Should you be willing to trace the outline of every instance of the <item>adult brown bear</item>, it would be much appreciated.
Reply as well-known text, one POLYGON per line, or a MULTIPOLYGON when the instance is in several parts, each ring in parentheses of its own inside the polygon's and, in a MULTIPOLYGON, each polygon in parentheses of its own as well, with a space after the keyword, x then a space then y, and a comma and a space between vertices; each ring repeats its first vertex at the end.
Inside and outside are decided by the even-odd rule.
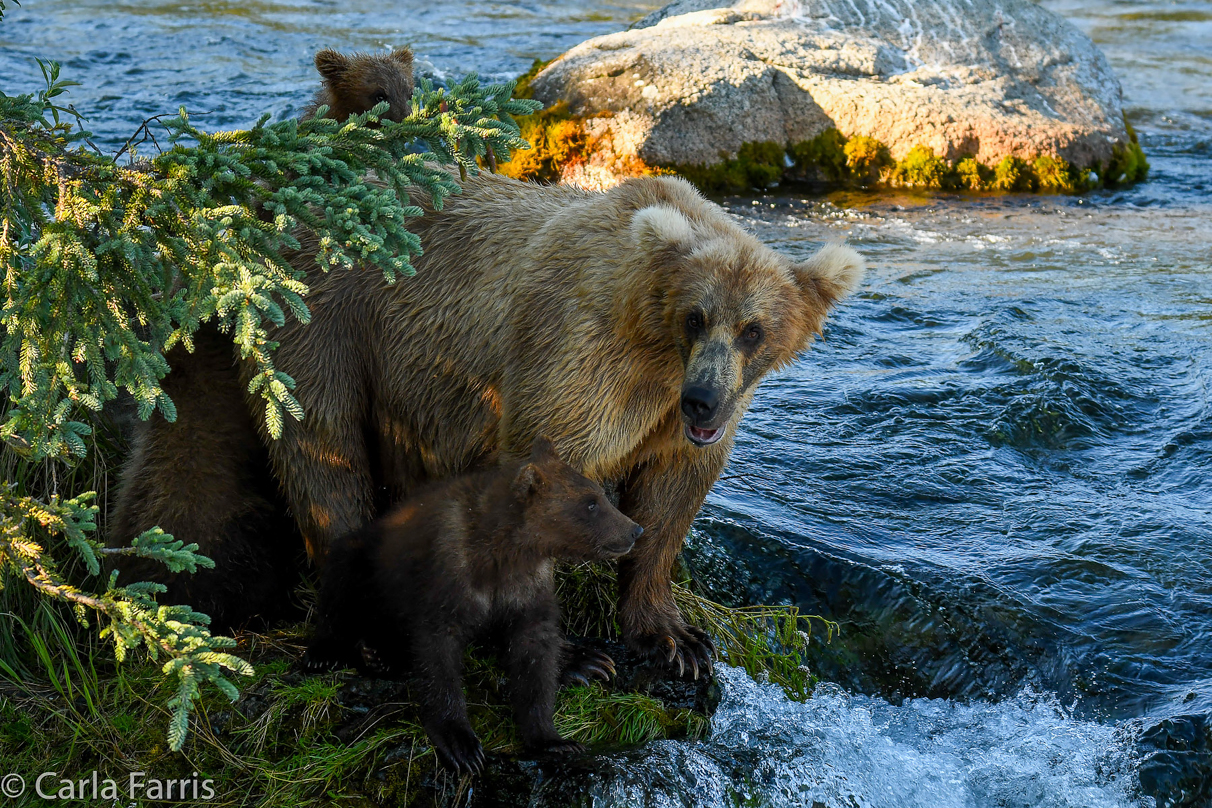
POLYGON ((271 462, 313 558, 322 557, 330 540, 366 524, 382 505, 375 492, 382 486, 388 502, 397 502, 419 484, 506 456, 525 456, 537 434, 550 435, 562 456, 589 477, 618 487, 621 510, 645 528, 644 536, 620 566, 620 621, 629 644, 688 666, 708 661, 702 635, 684 622, 673 601, 669 574, 692 521, 727 460, 737 425, 760 379, 804 349, 832 306, 858 284, 864 263, 854 251, 834 244, 798 264, 762 245, 682 179, 648 178, 629 181, 604 194, 481 175, 416 225, 425 249, 414 278, 387 285, 377 272, 309 272, 311 324, 288 323, 276 332, 278 367, 296 380, 305 420, 287 423, 281 440, 268 441, 271 462))
MULTIPOLYGON (((673 601, 669 574, 692 520, 727 461, 736 427, 762 377, 804 350, 831 307, 858 284, 863 260, 846 246, 830 245, 799 264, 763 246, 682 180, 662 177, 631 180, 603 194, 482 175, 468 178, 463 193, 415 223, 425 249, 416 277, 388 285, 377 271, 319 272, 307 247, 294 259, 308 270, 310 325, 290 321, 276 332, 278 367, 294 378, 306 418, 287 422, 281 440, 266 440, 273 470, 312 557, 320 560, 331 539, 357 529, 422 483, 494 461, 497 456, 524 457, 537 434, 547 434, 574 468, 618 490, 620 509, 646 530, 620 567, 619 617, 628 644, 692 671, 711 662, 706 638, 683 620, 673 601)), ((230 503, 212 502, 199 507, 231 508, 230 503)), ((259 423, 260 399, 249 402, 259 423)))

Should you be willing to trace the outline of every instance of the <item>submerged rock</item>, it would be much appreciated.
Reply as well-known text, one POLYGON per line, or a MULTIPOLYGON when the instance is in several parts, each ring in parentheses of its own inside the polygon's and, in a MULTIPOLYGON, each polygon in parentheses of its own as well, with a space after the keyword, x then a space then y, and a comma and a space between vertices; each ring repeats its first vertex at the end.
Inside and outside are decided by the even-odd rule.
POLYGON ((529 84, 534 97, 548 104, 565 103, 569 114, 581 120, 596 153, 581 170, 589 184, 609 184, 609 173, 634 173, 635 160, 649 166, 708 166, 739 157, 747 144, 774 143, 788 151, 835 128, 847 138, 866 137, 885 145, 893 160, 902 161, 915 150, 955 165, 968 156, 990 167, 1010 158, 1031 161, 1043 155, 1101 173, 1133 145, 1122 112, 1120 87, 1102 53, 1087 37, 1063 19, 1028 0, 746 0, 720 8, 721 0, 680 0, 648 16, 627 31, 587 40, 548 65, 529 84))

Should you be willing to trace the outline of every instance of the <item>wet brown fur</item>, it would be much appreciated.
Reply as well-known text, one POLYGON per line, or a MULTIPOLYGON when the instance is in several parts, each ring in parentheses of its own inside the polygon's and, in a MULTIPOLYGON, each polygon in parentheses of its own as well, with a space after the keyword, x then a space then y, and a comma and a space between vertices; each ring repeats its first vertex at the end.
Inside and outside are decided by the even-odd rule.
POLYGON ((628 552, 642 529, 612 506, 602 488, 561 461, 549 440, 538 438, 529 458, 425 486, 387 515, 333 544, 324 570, 316 631, 303 664, 312 670, 332 663, 361 665, 367 648, 374 649, 376 662, 394 670, 413 672, 424 727, 443 762, 455 770, 477 771, 483 761, 482 749, 469 722, 461 678, 466 644, 490 630, 509 671, 512 702, 523 742, 530 748, 545 751, 578 747, 560 738, 552 719, 562 665, 568 654, 554 592, 553 561, 602 561, 628 552))
POLYGON ((835 245, 798 264, 764 247, 683 181, 664 177, 632 180, 604 194, 563 186, 545 187, 487 174, 468 179, 465 190, 416 224, 425 249, 416 277, 388 286, 377 272, 318 272, 306 248, 295 264, 309 268, 311 324, 288 323, 276 332, 278 367, 298 381, 296 394, 308 414, 303 422, 288 421, 282 439, 268 443, 274 469, 314 558, 322 558, 331 540, 370 521, 382 501, 399 502, 424 483, 525 452, 539 432, 552 436, 561 455, 590 478, 619 487, 621 510, 645 528, 645 536, 620 566, 620 619, 632 646, 690 665, 707 658, 702 635, 686 625, 673 603, 669 574, 692 520, 727 460, 735 429, 762 375, 791 361, 821 328, 826 312, 857 283, 863 266, 856 253, 835 245), (684 386, 695 380, 715 385, 721 396, 717 419, 728 431, 710 447, 691 444, 679 403, 684 386), (757 346, 742 342, 739 336, 756 321, 764 334, 757 346), (704 314, 704 328, 692 334, 685 324, 692 310, 704 314))

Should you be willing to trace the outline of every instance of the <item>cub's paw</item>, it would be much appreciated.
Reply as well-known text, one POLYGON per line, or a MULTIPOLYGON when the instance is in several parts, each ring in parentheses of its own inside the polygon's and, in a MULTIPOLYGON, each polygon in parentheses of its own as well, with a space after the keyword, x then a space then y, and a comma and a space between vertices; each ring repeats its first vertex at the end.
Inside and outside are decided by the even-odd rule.
POLYGON ((608 655, 592 649, 579 647, 570 649, 561 678, 562 686, 579 685, 588 686, 593 679, 607 681, 616 674, 614 662, 608 655))
POLYGON ((700 675, 710 675, 713 671, 713 665, 716 652, 714 642, 705 632, 694 626, 684 623, 680 625, 670 625, 657 632, 629 637, 626 642, 636 652, 657 660, 666 665, 680 677, 690 676, 697 680, 700 675))
POLYGON ((392 666, 385 661, 376 649, 368 645, 363 641, 359 641, 356 647, 363 671, 376 678, 389 678, 393 671, 392 666))
POLYGON ((304 672, 310 674, 315 674, 327 672, 335 669, 340 666, 340 661, 321 654, 314 653, 310 648, 299 661, 299 668, 304 672))
POLYGON ((485 763, 485 754, 482 746, 471 727, 452 723, 428 731, 429 739, 442 765, 455 773, 473 775, 479 774, 485 763))

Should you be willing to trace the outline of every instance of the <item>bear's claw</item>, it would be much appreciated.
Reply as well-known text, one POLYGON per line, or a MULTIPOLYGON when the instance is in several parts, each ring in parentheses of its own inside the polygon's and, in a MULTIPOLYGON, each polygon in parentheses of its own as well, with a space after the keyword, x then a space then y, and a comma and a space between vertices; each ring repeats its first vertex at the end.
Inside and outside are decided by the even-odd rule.
POLYGON ((442 765, 460 775, 478 775, 483 768, 485 763, 485 751, 471 727, 448 725, 438 730, 429 733, 431 743, 442 765))
POLYGON ((338 663, 334 660, 324 659, 306 652, 300 661, 299 665, 302 670, 307 673, 319 673, 329 671, 337 667, 338 663))
POLYGON ((658 658, 672 669, 676 668, 678 677, 684 677, 688 669, 693 679, 697 680, 702 672, 710 676, 714 669, 713 661, 716 651, 714 643, 705 632, 694 626, 687 625, 675 633, 664 634, 635 639, 631 642, 632 647, 649 656, 658 658))
POLYGON ((594 678, 604 681, 609 681, 616 673, 614 662, 608 655, 589 648, 579 648, 572 652, 562 675, 562 681, 564 685, 578 684, 588 686, 594 678))

